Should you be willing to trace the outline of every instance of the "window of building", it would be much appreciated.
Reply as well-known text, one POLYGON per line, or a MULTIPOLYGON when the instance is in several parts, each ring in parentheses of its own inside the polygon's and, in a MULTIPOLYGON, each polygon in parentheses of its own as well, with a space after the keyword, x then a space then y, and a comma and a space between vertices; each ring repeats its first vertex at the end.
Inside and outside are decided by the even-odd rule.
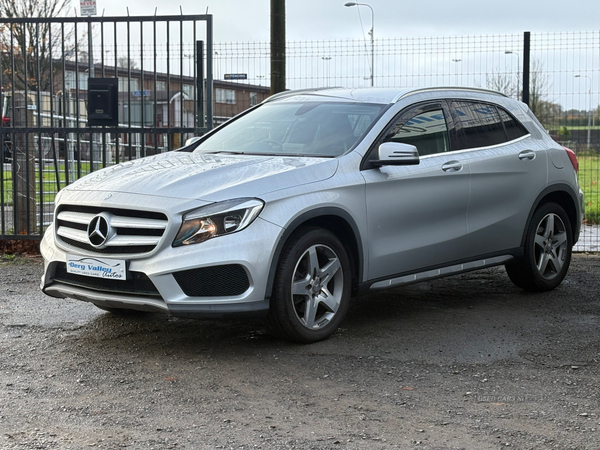
POLYGON ((139 90, 139 79, 136 78, 118 77, 119 83, 119 92, 127 92, 131 91, 131 92, 139 90))
POLYGON ((249 93, 250 101, 250 106, 255 106, 257 103, 258 105, 258 94, 255 92, 251 92, 249 93))
POLYGON ((166 81, 162 80, 157 80, 156 83, 156 91, 166 91, 166 81))
POLYGON ((66 89, 75 89, 76 87, 76 76, 74 71, 66 71, 65 74, 65 85, 66 89))
POLYGON ((184 84, 183 87, 183 93, 190 99, 194 99, 194 85, 186 84, 184 84))
MULTIPOLYGON (((142 126, 142 103, 139 101, 133 101, 129 104, 124 102, 122 110, 120 112, 119 122, 136 126, 142 126)), ((155 121, 154 110, 154 104, 150 102, 144 102, 144 110, 143 125, 149 127, 153 126, 155 121)))
POLYGON ((216 88, 215 91, 215 102, 217 103, 236 104, 236 92, 235 90, 216 88))
POLYGON ((82 90, 87 90, 88 88, 88 83, 89 73, 87 72, 79 72, 78 76, 79 80, 79 89, 82 90))

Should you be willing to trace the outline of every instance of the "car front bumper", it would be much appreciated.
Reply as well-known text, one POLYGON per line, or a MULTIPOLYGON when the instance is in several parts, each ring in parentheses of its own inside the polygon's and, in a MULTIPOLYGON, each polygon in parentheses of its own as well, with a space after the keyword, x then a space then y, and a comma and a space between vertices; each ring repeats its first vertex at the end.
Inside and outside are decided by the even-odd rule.
POLYGON ((268 279, 276 243, 283 229, 258 217, 248 228, 239 232, 211 239, 202 243, 175 248, 171 246, 172 233, 167 233, 160 245, 148 255, 128 257, 119 255, 115 259, 125 259, 127 266, 127 279, 123 281, 73 275, 66 271, 67 255, 101 258, 108 261, 112 258, 69 247, 58 241, 52 225, 46 232, 40 246, 45 268, 41 283, 42 291, 50 296, 62 298, 67 297, 89 302, 104 307, 166 312, 178 317, 201 318, 258 315, 266 313, 269 306, 268 279))

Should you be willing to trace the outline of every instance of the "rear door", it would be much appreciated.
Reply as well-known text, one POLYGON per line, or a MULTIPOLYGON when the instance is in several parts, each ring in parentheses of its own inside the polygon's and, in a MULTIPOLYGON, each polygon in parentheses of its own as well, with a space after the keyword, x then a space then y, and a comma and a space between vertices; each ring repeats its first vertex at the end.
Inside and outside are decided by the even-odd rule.
POLYGON ((547 173, 546 151, 539 142, 531 137, 525 127, 500 106, 481 102, 469 101, 451 101, 450 106, 456 128, 457 146, 464 151, 469 163, 471 176, 471 196, 467 216, 469 236, 469 257, 501 253, 520 246, 528 215, 536 198, 546 185, 547 173))

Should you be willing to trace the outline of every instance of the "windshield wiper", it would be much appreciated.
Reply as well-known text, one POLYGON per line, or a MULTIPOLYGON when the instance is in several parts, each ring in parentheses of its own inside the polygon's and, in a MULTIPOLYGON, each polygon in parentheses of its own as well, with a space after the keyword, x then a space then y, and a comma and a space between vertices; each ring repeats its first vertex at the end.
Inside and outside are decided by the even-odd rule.
POLYGON ((221 154, 240 155, 244 155, 247 153, 243 152, 225 151, 203 151, 200 153, 207 154, 221 154))

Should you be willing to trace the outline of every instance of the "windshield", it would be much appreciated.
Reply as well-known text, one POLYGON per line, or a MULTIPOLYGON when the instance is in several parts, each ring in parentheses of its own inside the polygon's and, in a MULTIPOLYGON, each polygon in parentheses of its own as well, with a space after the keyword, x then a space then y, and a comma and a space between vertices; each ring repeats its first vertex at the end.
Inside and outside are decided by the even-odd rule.
POLYGON ((201 143, 194 151, 203 153, 218 152, 243 153, 243 154, 300 155, 332 157, 341 155, 350 149, 381 112, 383 105, 325 102, 278 102, 265 104, 214 133, 201 143))

